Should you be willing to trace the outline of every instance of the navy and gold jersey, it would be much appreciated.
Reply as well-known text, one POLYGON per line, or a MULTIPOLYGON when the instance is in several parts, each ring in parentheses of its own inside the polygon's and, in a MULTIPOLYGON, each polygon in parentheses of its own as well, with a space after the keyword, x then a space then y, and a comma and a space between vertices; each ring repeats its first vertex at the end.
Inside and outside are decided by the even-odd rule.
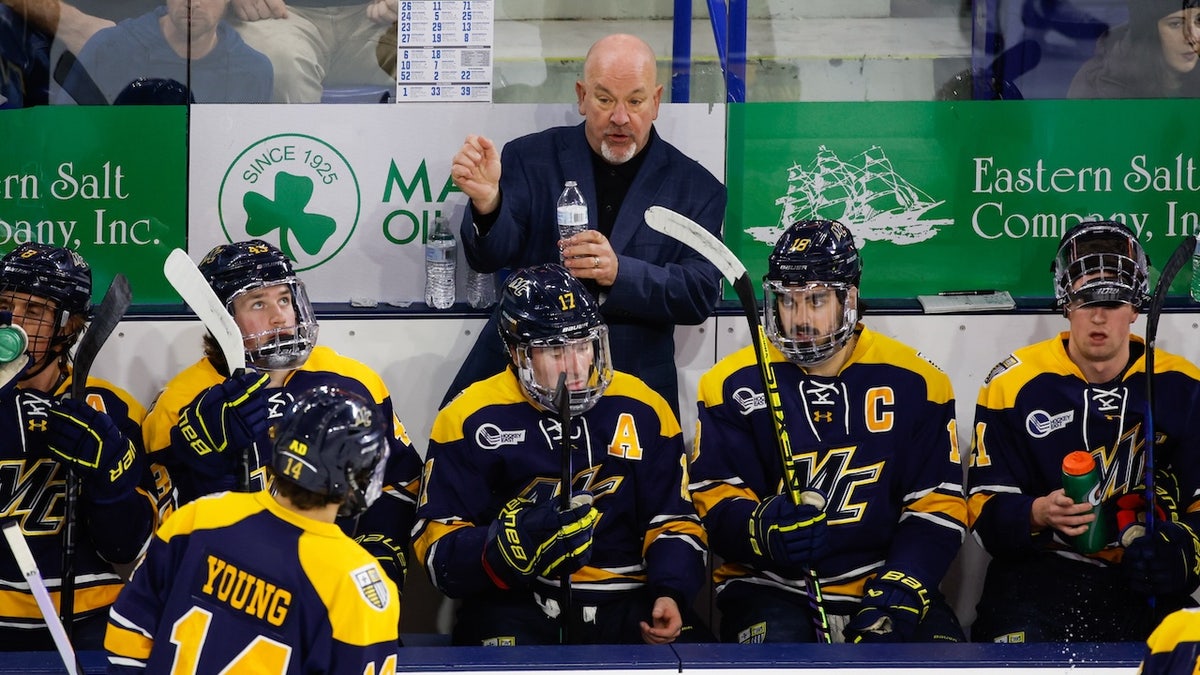
POLYGON ((284 508, 268 492, 226 493, 201 498, 182 507, 157 531, 147 555, 111 609, 105 647, 109 654, 109 673, 236 672, 287 675, 334 673, 349 675, 382 675, 394 672, 398 639, 399 600, 396 588, 371 555, 344 535, 335 524, 317 521, 284 508))
MULTIPOLYGON (((1094 455, 1102 476, 1102 512, 1111 519, 1116 511, 1111 502, 1125 493, 1139 490, 1144 465, 1145 374, 1144 341, 1131 335, 1131 354, 1138 355, 1128 369, 1111 383, 1091 384, 1069 357, 1065 342, 1070 333, 1064 332, 1054 338, 1022 348, 995 367, 984 382, 977 401, 968 495, 972 528, 990 554, 998 558, 1043 550, 1080 561, 1084 558, 1052 528, 1033 534, 1029 521, 1033 501, 1062 487, 1061 461, 1071 451, 1084 450, 1094 455)), ((1181 488, 1181 510, 1191 514, 1200 508, 1200 461, 1178 461, 1177 454, 1200 447, 1200 371, 1185 359, 1156 349, 1154 430, 1156 467, 1173 473, 1181 488)), ((1122 554, 1115 525, 1109 529, 1112 539, 1106 548, 1087 556, 1096 561, 1118 562, 1122 554)))
POLYGON ((1140 675, 1193 675, 1200 671, 1200 608, 1189 608, 1175 611, 1168 615, 1153 632, 1147 641, 1148 653, 1138 671, 1140 675))
MULTIPOLYGON (((51 396, 22 394, 20 401, 11 393, 0 400, 0 435, 11 440, 0 449, 1 518, 15 518, 57 605, 62 580, 64 500, 67 471, 44 447, 28 446, 22 425, 46 424, 45 415, 54 398, 65 394, 71 385, 69 376, 51 396)), ((135 491, 119 499, 93 504, 84 486, 78 504, 78 536, 74 559, 76 619, 81 620, 102 614, 111 605, 123 583, 113 565, 131 563, 144 551, 158 522, 174 509, 175 498, 169 475, 162 466, 150 464, 135 491)), ((30 630, 45 631, 45 622, 29 587, 7 547, 0 547, 0 628, 7 638, 30 630)), ((127 392, 99 378, 89 376, 84 393, 85 401, 92 407, 107 414, 138 451, 142 453, 141 424, 146 410, 127 392)))
MULTIPOLYGON (((358 520, 357 533, 382 533, 405 545, 409 540, 421 469, 420 457, 412 446, 404 427, 394 412, 390 395, 380 376, 366 365, 323 346, 316 346, 302 368, 290 373, 282 387, 266 390, 269 424, 280 417, 298 394, 321 385, 335 386, 359 394, 378 405, 381 413, 389 422, 390 454, 386 468, 384 495, 358 520)), ((214 478, 190 471, 173 455, 190 449, 171 447, 171 429, 178 424, 180 411, 206 389, 223 382, 224 378, 206 357, 183 371, 168 383, 148 413, 144 427, 146 446, 152 457, 161 455, 171 468, 179 490, 181 504, 206 494, 234 489, 237 477, 232 473, 214 478)), ((271 462, 271 440, 265 431, 256 443, 257 461, 251 477, 252 490, 267 488, 267 468, 271 462)))
MULTIPOLYGON (((936 589, 964 538, 966 517, 951 384, 947 376, 906 345, 859 325, 852 353, 836 377, 810 376, 771 345, 768 354, 777 383, 799 481, 827 495, 828 552, 814 564, 833 613, 849 614, 862 595, 865 581, 884 570, 899 570, 936 589)), ((748 346, 727 356, 701 377, 699 388, 698 426, 691 466, 691 492, 709 535, 712 551, 726 562, 713 573, 717 592, 738 582, 764 585, 795 593, 804 592, 804 581, 756 568, 748 552, 747 517, 754 504, 783 491, 782 463, 753 347, 748 346)))
MULTIPOLYGON (((595 407, 571 421, 573 492, 590 492, 600 516, 595 528, 590 564, 572 575, 573 593, 580 605, 597 605, 623 592, 643 587, 690 602, 704 581, 705 536, 686 490, 686 459, 679 424, 664 399, 635 377, 618 371, 595 407)), ((561 425, 556 415, 536 409, 525 397, 511 367, 499 374, 470 386, 440 412, 434 421, 417 513, 414 552, 437 588, 450 597, 459 598, 496 590, 481 562, 488 529, 506 502, 518 495, 542 503, 559 495, 561 478, 561 425)), ((536 586, 557 592, 558 580, 538 578, 536 586)))

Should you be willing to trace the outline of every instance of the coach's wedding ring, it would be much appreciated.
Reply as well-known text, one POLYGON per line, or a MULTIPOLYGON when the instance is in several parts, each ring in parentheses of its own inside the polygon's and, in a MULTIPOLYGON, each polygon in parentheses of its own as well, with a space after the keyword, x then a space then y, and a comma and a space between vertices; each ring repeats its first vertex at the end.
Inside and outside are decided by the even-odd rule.
POLYGON ((598 256, 594 256, 593 258, 594 262, 594 268, 598 268, 600 265, 600 260, 598 256))

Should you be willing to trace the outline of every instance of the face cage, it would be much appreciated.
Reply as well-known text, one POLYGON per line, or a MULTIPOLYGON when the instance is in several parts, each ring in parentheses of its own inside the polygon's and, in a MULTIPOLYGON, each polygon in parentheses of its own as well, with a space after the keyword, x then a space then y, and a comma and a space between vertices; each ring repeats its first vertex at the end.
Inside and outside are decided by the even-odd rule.
POLYGON ((1060 307, 1069 310, 1094 305, 1107 305, 1128 304, 1139 307, 1145 302, 1148 290, 1145 264, 1127 256, 1115 253, 1089 253, 1070 261, 1066 254, 1060 254, 1055 261, 1055 277, 1056 299, 1060 307))
POLYGON ((611 382, 613 374, 609 345, 607 326, 601 325, 590 329, 587 335, 577 338, 545 338, 518 345, 516 349, 516 369, 521 386, 527 395, 542 409, 554 412, 558 410, 554 397, 554 388, 557 383, 557 374, 553 383, 545 385, 538 382, 534 367, 534 354, 537 349, 560 348, 570 351, 591 343, 592 357, 586 384, 582 389, 568 391, 568 405, 571 415, 578 415, 588 411, 598 402, 611 382))
POLYGON ((380 457, 370 472, 360 471, 355 475, 347 470, 347 494, 338 511, 339 517, 355 517, 366 511, 382 494, 387 461, 390 453, 390 449, 386 440, 380 440, 380 457))
POLYGON ((61 308, 58 301, 35 294, 24 288, 13 285, 0 288, 0 298, 7 296, 21 296, 26 300, 34 299, 43 300, 54 304, 53 316, 49 319, 35 319, 27 316, 13 317, 13 321, 24 329, 28 337, 26 351, 31 357, 30 363, 21 379, 29 379, 42 372, 45 368, 59 360, 63 354, 69 351, 82 331, 64 335, 63 330, 69 323, 71 314, 61 308), (39 331, 34 327, 50 324, 49 338, 38 336, 39 331))
POLYGON ((232 315, 234 302, 241 295, 252 290, 279 285, 286 285, 290 288, 297 324, 293 326, 272 329, 243 335, 247 362, 259 369, 271 371, 292 370, 303 366, 317 342, 319 328, 303 282, 298 279, 249 286, 232 295, 226 306, 232 315))
MULTIPOLYGON (((780 281, 764 280, 764 299, 763 326, 770 340, 788 360, 802 366, 815 366, 827 360, 846 344, 852 336, 858 319, 857 299, 852 297, 853 285, 846 283, 811 282, 803 285, 788 285, 780 281), (796 337, 790 335, 795 326, 782 326, 779 311, 779 303, 801 304, 805 296, 812 291, 831 291, 835 300, 842 303, 841 321, 833 330, 823 335, 796 337)), ((797 309, 802 320, 812 309, 797 309)))

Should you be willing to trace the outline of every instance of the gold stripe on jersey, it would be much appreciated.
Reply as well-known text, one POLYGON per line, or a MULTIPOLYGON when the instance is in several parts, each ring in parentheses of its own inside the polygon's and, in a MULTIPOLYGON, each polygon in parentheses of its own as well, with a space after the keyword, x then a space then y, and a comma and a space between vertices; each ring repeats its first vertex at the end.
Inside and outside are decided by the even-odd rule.
POLYGON ((138 660, 144 662, 149 659, 153 644, 153 640, 138 631, 125 628, 111 621, 109 621, 104 640, 104 647, 107 652, 138 660))
POLYGON ((459 520, 452 523, 446 523, 438 521, 418 522, 416 536, 413 540, 413 552, 422 566, 426 565, 428 553, 431 546, 443 537, 457 529, 473 527, 471 523, 459 520))
POLYGON ((707 485, 697 487, 694 484, 688 488, 692 490, 692 498, 699 517, 704 518, 710 510, 722 502, 729 499, 744 499, 754 502, 759 502, 758 497, 748 488, 735 486, 725 482, 714 482, 707 485))
POLYGON ((939 520, 952 519, 956 525, 962 527, 966 526, 968 516, 966 503, 961 495, 944 493, 935 491, 924 496, 908 506, 909 510, 928 514, 939 520))
POLYGON ((975 523, 984 509, 987 502, 996 495, 992 493, 975 493, 968 496, 967 500, 968 512, 968 520, 969 526, 973 528, 975 523))
POLYGON ((679 516, 660 522, 654 527, 648 529, 645 535, 643 545, 643 554, 645 554, 656 539, 663 536, 693 537, 701 547, 707 547, 707 534, 703 527, 697 519, 679 516))
MULTIPOLYGON (((107 578, 105 583, 84 588, 80 587, 84 582, 78 581, 74 594, 76 613, 82 613, 107 607, 113 603, 121 590, 122 584, 114 575, 107 578)), ((29 619, 38 625, 44 624, 44 618, 34 596, 28 591, 0 590, 0 616, 17 621, 29 619)), ((60 605, 61 592, 51 591, 50 596, 56 606, 60 605)))

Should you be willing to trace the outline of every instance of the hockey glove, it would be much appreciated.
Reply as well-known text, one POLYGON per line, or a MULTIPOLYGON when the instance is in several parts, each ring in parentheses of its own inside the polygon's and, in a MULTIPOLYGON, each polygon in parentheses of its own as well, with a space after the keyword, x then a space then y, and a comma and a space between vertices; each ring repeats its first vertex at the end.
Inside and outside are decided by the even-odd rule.
POLYGON ((551 577, 575 572, 590 560, 594 529, 599 516, 588 493, 572 496, 570 510, 560 512, 554 502, 536 503, 524 498, 514 498, 505 505, 489 528, 483 556, 484 566, 495 584, 502 589, 529 585, 535 577, 551 577))
POLYGON ((356 536, 354 541, 375 557, 378 563, 396 585, 398 589, 403 590, 407 569, 407 560, 404 547, 389 536, 378 533, 369 533, 356 536))
POLYGON ((846 642, 904 642, 912 639, 918 625, 929 611, 930 601, 926 589, 920 581, 899 571, 888 571, 866 583, 860 611, 847 623, 844 633, 846 642))
MULTIPOLYGON (((1143 534, 1146 512, 1145 485, 1139 485, 1131 491, 1119 497, 1116 501, 1117 512, 1116 517, 1118 534, 1123 540, 1127 531, 1134 528, 1129 536, 1130 541, 1143 534)), ((1173 473, 1163 470, 1156 470, 1154 487, 1155 491, 1155 513, 1158 521, 1171 521, 1178 520, 1180 513, 1178 505, 1180 494, 1177 477, 1173 473)))
POLYGON ((1200 543, 1194 530, 1188 525, 1179 521, 1157 523, 1153 537, 1144 536, 1144 526, 1136 525, 1126 528, 1121 541, 1126 546, 1121 566, 1131 589, 1145 595, 1163 595, 1188 594, 1195 590, 1200 580, 1200 543))
POLYGON ((781 570, 794 570, 811 565, 813 561, 819 558, 827 542, 827 525, 824 510, 826 499, 819 491, 807 490, 801 493, 801 504, 795 506, 787 496, 776 495, 759 504, 751 514, 748 527, 751 549, 769 567, 781 570))
MULTIPOLYGON (((145 459, 130 440, 125 437, 110 417, 81 401, 73 399, 62 399, 54 402, 43 426, 45 447, 59 460, 68 466, 80 476, 83 496, 93 503, 108 503, 120 499, 135 489, 145 469, 145 459)), ((32 427, 29 433, 38 433, 32 427)))
POLYGON ((181 448, 184 460, 202 472, 212 475, 224 475, 233 471, 241 451, 252 446, 267 429, 267 409, 264 388, 269 379, 268 373, 246 372, 232 377, 200 393, 194 401, 182 409, 177 427, 172 430, 172 440, 181 448))

